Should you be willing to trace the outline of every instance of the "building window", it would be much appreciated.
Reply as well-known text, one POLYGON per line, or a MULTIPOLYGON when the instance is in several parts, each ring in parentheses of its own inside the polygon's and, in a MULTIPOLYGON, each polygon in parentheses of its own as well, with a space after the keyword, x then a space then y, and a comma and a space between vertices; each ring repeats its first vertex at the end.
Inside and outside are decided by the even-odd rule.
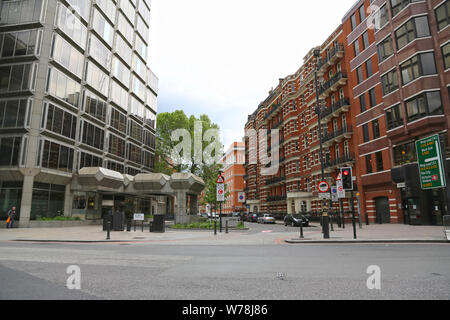
POLYGON ((382 29, 386 24, 389 20, 388 12, 387 10, 387 6, 385 5, 383 5, 379 11, 375 13, 375 17, 378 19, 379 23, 375 23, 375 31, 378 31, 382 29))
POLYGON ((62 214, 64 209, 65 187, 64 185, 53 185, 42 183, 35 182, 33 186, 32 198, 31 205, 31 209, 30 220, 37 220, 43 217, 54 217, 62 214))
POLYGON ((411 99, 406 102, 407 116, 408 123, 424 117, 429 116, 435 115, 439 115, 443 114, 443 109, 440 91, 434 91, 430 92, 423 93, 411 99))
POLYGON ((37 22, 41 20, 42 12, 43 0, 30 0, 12 1, 4 0, 0 2, 0 25, 4 25, 19 24, 26 23, 37 22))
POLYGON ((413 18, 408 21, 403 25, 395 32, 396 36, 398 50, 399 50, 415 39, 430 36, 430 32, 429 27, 427 15, 413 18))
POLYGON ((61 145, 57 143, 46 140, 45 139, 42 157, 42 167, 45 168, 51 169, 68 172, 71 172, 73 168, 73 161, 74 149, 61 145))
POLYGON ((449 69, 450 67, 450 42, 448 43, 442 47, 442 54, 444 59, 444 63, 445 69, 449 69))
POLYGON ((359 8, 360 22, 362 23, 365 19, 366 17, 364 4, 359 8))
POLYGON ((143 128, 136 122, 132 120, 129 120, 129 136, 137 141, 141 143, 143 142, 143 128))
POLYGON ((436 17, 438 25, 438 29, 441 30, 448 26, 450 22, 450 1, 448 0, 447 0, 435 10, 436 14, 436 17))
POLYGON ((56 26, 60 29, 73 41, 84 50, 86 48, 87 34, 87 28, 83 24, 78 18, 77 16, 73 14, 70 10, 61 3, 58 2, 58 8, 56 22, 56 26), (68 20, 71 23, 67 23, 68 20))
POLYGON ((103 167, 103 162, 101 158, 84 152, 81 152, 80 154, 79 169, 80 170, 85 167, 91 168, 92 167, 103 167))
POLYGON ((86 65, 85 81, 93 88, 95 89, 106 97, 108 96, 109 90, 109 82, 110 80, 108 75, 99 68, 96 66, 91 62, 87 62, 86 65))
POLYGON ((396 69, 393 69, 393 70, 382 76, 381 81, 382 79, 382 83, 383 95, 385 95, 389 94, 393 92, 399 88, 397 74, 396 69))
POLYGON ((123 175, 125 172, 125 167, 124 165, 113 161, 108 160, 107 159, 106 164, 107 169, 122 173, 123 175))
POLYGON ((78 82, 67 76, 63 73, 54 68, 50 68, 49 71, 47 87, 47 92, 52 95, 72 105, 77 108, 79 107, 79 100, 81 93, 81 86, 78 82))
POLYGON ((0 137, 0 166, 19 166, 19 160, 20 148, 22 141, 22 137, 0 137))
POLYGON ((70 139, 75 140, 76 134, 77 116, 70 113, 48 102, 48 107, 46 125, 46 129, 50 131, 66 137, 70 139))
POLYGON ((355 57, 357 57, 360 53, 361 52, 360 49, 359 43, 359 39, 357 39, 354 43, 354 49, 355 57))
POLYGON ((398 127, 403 126, 403 118, 401 109, 400 105, 397 105, 393 107, 386 110, 386 118, 388 130, 391 130, 398 127))
POLYGON ((411 3, 418 2, 422 1, 423 0, 391 0, 392 15, 393 17, 395 16, 407 6, 411 3))
POLYGON ((428 53, 425 53, 417 55, 400 65, 402 77, 402 81, 403 85, 407 84, 421 76, 436 74, 436 67, 435 60, 433 51, 428 53))
POLYGON ((83 93, 82 110, 90 115, 103 122, 105 122, 106 118, 106 115, 107 105, 106 101, 100 98, 91 92, 85 89, 83 93))
POLYGON ((82 124, 83 128, 83 132, 81 142, 88 145, 100 150, 103 150, 104 146, 104 130, 88 122, 83 120, 84 123, 82 124))
POLYGON ((366 106, 367 108, 366 102, 366 98, 365 94, 362 94, 359 99, 360 99, 360 104, 361 112, 367 111, 366 110, 366 106))
POLYGON ((94 34, 90 35, 88 51, 89 55, 107 70, 110 71, 111 67, 112 55, 110 51, 94 34))
POLYGON ((363 33, 363 50, 367 49, 370 45, 368 33, 367 31, 363 33))
POLYGON ((364 124, 362 127, 363 131, 363 136, 364 142, 366 142, 370 141, 369 128, 368 124, 364 124))
POLYGON ((122 139, 112 134, 109 134, 109 145, 108 152, 119 157, 124 158, 125 158, 125 140, 122 139))
POLYGON ((372 60, 370 59, 368 60, 367 60, 365 64, 366 64, 366 68, 367 78, 371 77, 373 75, 372 60))
POLYGON ((380 60, 380 63, 385 60, 392 55, 393 55, 394 51, 393 53, 392 37, 390 36, 389 36, 378 45, 378 56, 380 60))
POLYGON ((383 161, 382 152, 377 152, 376 155, 376 166, 377 172, 380 172, 384 170, 383 161))
POLYGON ((51 53, 51 57, 60 64, 81 79, 83 73, 84 57, 82 53, 81 53, 66 41, 59 35, 55 33, 53 36, 52 46, 51 53))
POLYGON ((111 108, 111 114, 110 125, 117 130, 125 134, 126 134, 127 130, 127 119, 126 115, 123 114, 114 108, 111 108))
POLYGON ((14 57, 34 55, 38 55, 39 51, 42 33, 37 29, 33 29, 35 30, 31 30, 16 32, 10 32, 0 33, 0 57, 4 58, 7 57, 14 57))
POLYGON ((6 65, 0 66, 0 93, 15 92, 30 90, 32 90, 34 83, 34 77, 36 76, 32 69, 34 69, 34 64, 28 63, 29 64, 24 64, 6 65))
POLYGON ((366 172, 367 174, 371 174, 373 172, 372 161, 372 157, 371 155, 367 155, 365 158, 366 162, 366 172))
POLYGON ((394 162, 395 167, 396 166, 400 166, 409 163, 417 162, 417 159, 415 142, 412 142, 398 146, 393 147, 394 162))
POLYGON ((10 100, 0 100, 0 128, 21 128, 25 127, 25 121, 27 113, 29 114, 31 111, 31 103, 26 99, 14 99, 10 100))
POLYGON ((113 44, 113 39, 114 29, 113 27, 95 7, 93 17, 92 26, 95 31, 99 36, 102 40, 103 39, 111 48, 113 44))
POLYGON ((100 8, 106 15, 110 20, 113 23, 115 23, 116 11, 116 4, 111 0, 96 0, 96 3, 100 8))
POLYGON ((357 26, 356 13, 352 15, 351 18, 351 25, 353 31, 357 26))
POLYGON ((127 155, 128 155, 127 159, 137 164, 141 164, 142 158, 142 149, 139 147, 133 144, 129 143, 127 143, 127 155))
POLYGON ((374 139, 376 139, 380 137, 380 129, 378 119, 372 121, 373 135, 374 139))
POLYGON ((375 88, 372 88, 369 92, 370 104, 371 108, 375 107, 377 104, 376 99, 375 88))
POLYGON ((362 66, 360 66, 356 69, 357 75, 358 84, 361 83, 364 79, 362 66))

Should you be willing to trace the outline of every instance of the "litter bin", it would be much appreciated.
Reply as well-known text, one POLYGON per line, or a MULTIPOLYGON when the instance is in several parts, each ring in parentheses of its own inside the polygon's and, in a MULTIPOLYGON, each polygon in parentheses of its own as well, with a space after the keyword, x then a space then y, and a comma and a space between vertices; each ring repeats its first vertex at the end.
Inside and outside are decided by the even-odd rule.
POLYGON ((113 228, 113 216, 112 214, 108 214, 104 216, 103 221, 103 231, 107 231, 108 229, 108 222, 110 222, 110 228, 111 228, 110 232, 113 228))
POLYGON ((124 229, 124 213, 120 212, 116 212, 113 216, 112 229, 114 231, 123 231, 124 229))
POLYGON ((152 224, 151 222, 150 231, 153 232, 160 233, 164 233, 165 231, 165 216, 163 215, 155 215, 152 224))

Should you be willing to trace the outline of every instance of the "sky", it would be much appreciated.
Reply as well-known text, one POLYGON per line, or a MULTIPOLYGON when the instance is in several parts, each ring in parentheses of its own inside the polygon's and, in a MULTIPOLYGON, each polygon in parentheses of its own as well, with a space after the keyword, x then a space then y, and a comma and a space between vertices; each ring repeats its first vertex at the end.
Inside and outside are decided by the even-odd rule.
POLYGON ((340 24, 344 16, 357 0, 316 0, 312 1, 298 0, 152 0, 150 30, 149 65, 159 78, 158 113, 183 110, 188 116, 206 114, 220 126, 225 150, 233 141, 242 141, 244 134, 244 127, 248 117, 268 95, 269 90, 277 86, 279 79, 295 73, 302 64, 304 58, 311 48, 322 44, 340 24))

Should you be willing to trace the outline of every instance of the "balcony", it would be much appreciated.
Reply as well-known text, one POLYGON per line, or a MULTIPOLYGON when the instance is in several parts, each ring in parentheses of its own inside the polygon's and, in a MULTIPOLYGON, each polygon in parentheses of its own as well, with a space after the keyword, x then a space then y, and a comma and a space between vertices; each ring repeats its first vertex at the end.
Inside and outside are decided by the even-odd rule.
POLYGON ((280 109, 281 104, 274 104, 273 106, 272 104, 272 109, 265 115, 264 120, 268 120, 273 114, 274 116, 274 114, 277 110, 281 110, 280 109))
POLYGON ((287 200, 287 196, 270 196, 267 198, 267 202, 274 202, 285 201, 287 200))
POLYGON ((347 79, 347 74, 343 72, 338 72, 337 74, 333 76, 330 80, 321 85, 319 89, 319 98, 323 100, 327 98, 331 92, 333 92, 337 91, 338 87, 343 85, 347 82, 348 78, 347 79))
POLYGON ((322 109, 321 118, 326 121, 328 121, 332 119, 333 118, 337 118, 341 112, 348 112, 351 106, 350 101, 347 97, 336 102, 329 107, 328 108, 324 108, 322 109))
POLYGON ((318 61, 318 66, 317 64, 318 72, 318 77, 323 76, 323 75, 328 67, 333 65, 336 61, 338 59, 343 57, 344 55, 344 50, 345 50, 343 45, 336 45, 333 49, 328 52, 326 57, 318 61))
POLYGON ((351 153, 338 158, 339 159, 330 160, 326 160, 324 164, 324 168, 326 173, 330 173, 334 171, 333 169, 340 167, 342 167, 347 165, 351 165, 356 161, 355 154, 351 153))
POLYGON ((328 147, 334 143, 338 143, 342 141, 344 139, 350 139, 353 134, 353 129, 351 126, 349 127, 346 126, 334 132, 324 134, 322 137, 322 142, 324 147, 328 147))
POLYGON ((266 185, 277 184, 281 182, 282 182, 286 181, 286 177, 277 177, 273 178, 267 178, 265 182, 266 182, 266 185))

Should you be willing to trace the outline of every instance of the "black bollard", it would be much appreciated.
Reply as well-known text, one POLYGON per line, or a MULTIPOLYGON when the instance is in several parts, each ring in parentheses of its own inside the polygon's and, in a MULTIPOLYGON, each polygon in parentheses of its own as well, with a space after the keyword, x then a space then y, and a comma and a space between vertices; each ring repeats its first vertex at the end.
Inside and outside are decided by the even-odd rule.
POLYGON ((301 221, 300 224, 300 238, 303 239, 304 239, 303 228, 303 221, 301 221))
POLYGON ((228 219, 226 222, 226 234, 230 233, 229 232, 228 229, 229 231, 228 226, 228 219))
POLYGON ((107 239, 105 240, 110 240, 110 233, 111 227, 111 223, 109 220, 107 223, 107 239))
POLYGON ((214 220, 214 235, 217 235, 217 222, 218 221, 214 220))

